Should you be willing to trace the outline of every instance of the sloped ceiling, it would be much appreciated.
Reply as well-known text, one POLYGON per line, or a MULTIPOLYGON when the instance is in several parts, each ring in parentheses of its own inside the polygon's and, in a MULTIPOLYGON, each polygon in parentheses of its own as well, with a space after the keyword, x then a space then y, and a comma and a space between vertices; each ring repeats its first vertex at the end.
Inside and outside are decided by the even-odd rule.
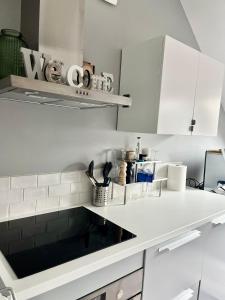
MULTIPOLYGON (((202 52, 220 61, 225 64, 225 0, 180 0, 185 12, 191 26, 196 39, 202 52)), ((223 105, 223 108, 225 108, 225 80, 224 82, 223 97, 222 101, 223 105)))

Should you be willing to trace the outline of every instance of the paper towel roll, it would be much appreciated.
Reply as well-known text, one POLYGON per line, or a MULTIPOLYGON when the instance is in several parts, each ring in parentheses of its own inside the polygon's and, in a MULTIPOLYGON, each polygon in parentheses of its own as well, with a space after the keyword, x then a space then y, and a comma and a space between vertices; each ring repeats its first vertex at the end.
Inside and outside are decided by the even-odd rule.
POLYGON ((185 191, 186 187, 186 186, 187 166, 183 165, 182 165, 170 164, 172 165, 168 165, 168 178, 167 187, 169 190, 178 191, 185 191))

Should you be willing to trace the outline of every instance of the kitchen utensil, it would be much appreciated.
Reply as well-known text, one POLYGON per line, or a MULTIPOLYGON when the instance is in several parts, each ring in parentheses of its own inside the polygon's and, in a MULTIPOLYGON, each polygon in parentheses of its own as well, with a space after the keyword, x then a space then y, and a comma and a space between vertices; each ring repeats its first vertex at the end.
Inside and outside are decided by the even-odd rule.
POLYGON ((110 162, 106 162, 106 164, 104 166, 103 170, 104 186, 107 186, 109 181, 109 174, 112 168, 112 163, 110 162))
POLYGON ((93 159, 89 165, 88 170, 88 172, 90 177, 93 177, 94 167, 94 163, 93 159))
POLYGON ((94 178, 93 178, 89 176, 89 172, 87 171, 86 170, 86 174, 88 178, 93 186, 96 186, 96 182, 95 182, 94 178))
POLYGON ((96 186, 97 185, 99 184, 97 180, 95 178, 93 174, 94 174, 94 162, 93 159, 89 165, 87 173, 86 173, 88 176, 89 177, 93 180, 94 180, 96 186))
POLYGON ((20 51, 21 46, 22 47, 26 48, 27 46, 22 37, 21 33, 15 30, 9 29, 3 29, 1 30, 0 41, 0 78, 2 78, 6 77, 10 75, 16 75, 25 76, 24 65, 22 55, 20 51))

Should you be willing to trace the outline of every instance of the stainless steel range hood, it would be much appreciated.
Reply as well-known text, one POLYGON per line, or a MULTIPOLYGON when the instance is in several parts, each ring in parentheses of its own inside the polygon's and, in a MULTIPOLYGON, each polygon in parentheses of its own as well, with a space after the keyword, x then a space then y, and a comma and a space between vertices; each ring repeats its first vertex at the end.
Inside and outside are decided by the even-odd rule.
POLYGON ((21 0, 21 32, 30 49, 36 50, 50 55, 55 59, 63 61, 65 68, 74 64, 82 66, 83 62, 84 36, 85 14, 85 1, 83 0, 21 0))
POLYGON ((12 75, 4 79, 0 80, 0 100, 7 100, 12 101, 54 106, 70 108, 77 109, 82 109, 99 108, 111 106, 120 106, 127 107, 131 106, 132 101, 129 97, 119 96, 99 91, 90 90, 84 89, 80 89, 72 87, 65 85, 56 84, 38 80, 31 80, 27 78, 12 75))

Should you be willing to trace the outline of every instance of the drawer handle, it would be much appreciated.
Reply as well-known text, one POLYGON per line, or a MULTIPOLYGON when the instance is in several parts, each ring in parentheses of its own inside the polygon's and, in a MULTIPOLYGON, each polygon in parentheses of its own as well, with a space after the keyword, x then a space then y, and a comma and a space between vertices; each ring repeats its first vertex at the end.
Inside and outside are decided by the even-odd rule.
POLYGON ((124 291, 121 289, 117 294, 117 300, 123 299, 122 298, 124 295, 124 291))
POLYGON ((201 236, 201 232, 197 230, 193 230, 184 236, 182 238, 171 241, 172 242, 168 244, 159 248, 158 250, 160 253, 166 250, 171 251, 176 249, 198 238, 201 236))
POLYGON ((212 223, 214 225, 224 225, 225 223, 225 215, 221 216, 213 220, 212 223))
POLYGON ((14 293, 12 289, 13 288, 5 287, 6 288, 2 288, 0 291, 0 297, 1 295, 4 300, 4 298, 8 300, 9 299, 16 300, 15 294, 14 293), (6 295, 8 296, 5 296, 6 295))
POLYGON ((184 291, 176 297, 172 299, 175 300, 188 300, 192 298, 193 298, 194 294, 194 290, 190 289, 188 289, 184 291))

